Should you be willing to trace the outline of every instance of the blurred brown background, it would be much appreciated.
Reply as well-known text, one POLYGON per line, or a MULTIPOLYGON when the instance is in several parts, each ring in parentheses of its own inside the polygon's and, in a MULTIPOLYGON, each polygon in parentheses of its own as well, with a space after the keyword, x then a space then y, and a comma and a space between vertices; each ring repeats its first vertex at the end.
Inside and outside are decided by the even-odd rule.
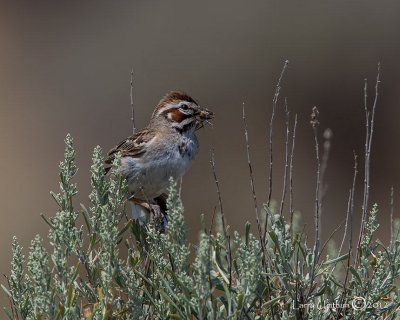
MULTIPOLYGON (((301 211, 309 230, 313 230, 312 220, 315 183, 315 157, 309 117, 312 106, 317 105, 320 111, 321 130, 330 126, 334 135, 327 176, 329 188, 324 206, 323 233, 325 239, 345 217, 348 189, 351 185, 353 148, 361 157, 364 139, 363 78, 370 79, 370 97, 372 101, 377 61, 382 63, 382 83, 376 118, 376 134, 373 141, 371 201, 380 203, 381 239, 388 241, 390 186, 394 185, 399 200, 399 155, 400 45, 400 3, 396 1, 277 1, 256 0, 192 1, 28 1, 0 2, 0 201, 1 205, 0 244, 0 273, 9 274, 10 242, 15 234, 26 249, 36 232, 46 236, 47 227, 38 214, 53 215, 56 208, 49 194, 49 190, 58 191, 58 164, 63 156, 63 140, 68 131, 74 136, 79 170, 77 181, 80 193, 76 203, 88 203, 90 162, 92 149, 98 144, 107 150, 131 132, 129 92, 130 68, 134 69, 134 98, 137 126, 141 128, 147 124, 153 108, 166 91, 174 89, 185 90, 216 113, 214 127, 199 131, 201 149, 197 160, 184 180, 183 196, 191 240, 196 240, 200 224, 199 214, 204 213, 208 222, 218 202, 209 163, 209 149, 215 148, 217 168, 227 218, 233 229, 242 229, 246 220, 255 222, 247 166, 241 112, 242 102, 246 102, 253 166, 259 203, 266 200, 268 155, 266 140, 274 87, 285 59, 290 60, 276 117, 275 144, 274 198, 280 200, 284 150, 284 116, 282 106, 283 98, 287 96, 292 118, 296 112, 299 117, 295 162, 295 207, 301 211)), ((361 207, 359 187, 356 209, 358 215, 361 207)))

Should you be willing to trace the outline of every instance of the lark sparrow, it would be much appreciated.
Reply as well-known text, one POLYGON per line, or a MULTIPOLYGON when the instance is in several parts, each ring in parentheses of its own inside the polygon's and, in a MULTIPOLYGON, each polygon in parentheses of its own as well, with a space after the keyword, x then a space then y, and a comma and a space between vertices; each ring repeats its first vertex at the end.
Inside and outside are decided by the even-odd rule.
POLYGON ((199 146, 195 131, 201 127, 213 117, 213 113, 207 109, 200 106, 193 98, 182 92, 173 91, 168 93, 160 100, 153 113, 147 127, 127 138, 110 150, 105 160, 105 170, 109 170, 115 156, 119 152, 122 157, 120 171, 127 181, 129 191, 132 195, 131 200, 144 206, 156 202, 165 211, 165 193, 169 184, 170 177, 176 180, 183 176, 196 156, 199 146))

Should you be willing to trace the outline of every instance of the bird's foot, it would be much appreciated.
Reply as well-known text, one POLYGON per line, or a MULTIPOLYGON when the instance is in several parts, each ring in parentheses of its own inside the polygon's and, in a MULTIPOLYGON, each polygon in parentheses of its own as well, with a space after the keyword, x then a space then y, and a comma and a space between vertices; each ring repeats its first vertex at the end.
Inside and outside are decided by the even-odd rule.
POLYGON ((155 205, 151 204, 150 207, 151 207, 150 212, 150 222, 155 228, 157 230, 161 233, 165 233, 167 225, 167 217, 166 213, 162 211, 159 205, 155 205))
POLYGON ((165 233, 167 226, 167 215, 162 209, 159 205, 152 203, 142 201, 131 197, 129 200, 133 202, 133 203, 142 207, 143 208, 145 208, 148 213, 147 223, 150 223, 155 229, 161 233, 165 233))

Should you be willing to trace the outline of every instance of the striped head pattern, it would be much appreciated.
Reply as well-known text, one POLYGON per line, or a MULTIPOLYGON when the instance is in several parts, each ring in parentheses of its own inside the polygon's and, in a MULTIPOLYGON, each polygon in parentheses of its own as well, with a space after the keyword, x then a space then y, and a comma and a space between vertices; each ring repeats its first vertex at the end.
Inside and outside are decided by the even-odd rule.
POLYGON ((181 132, 194 129, 199 127, 213 117, 213 113, 207 109, 199 106, 199 104, 192 98, 184 92, 176 91, 172 91, 168 93, 161 99, 153 113, 152 120, 161 117, 169 121, 174 128, 181 132))

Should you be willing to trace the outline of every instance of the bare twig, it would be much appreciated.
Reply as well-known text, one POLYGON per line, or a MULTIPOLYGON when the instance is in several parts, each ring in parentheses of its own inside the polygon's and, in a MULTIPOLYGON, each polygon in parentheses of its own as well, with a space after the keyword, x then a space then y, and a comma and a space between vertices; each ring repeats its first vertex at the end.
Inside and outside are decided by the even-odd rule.
MULTIPOLYGON (((208 238, 208 247, 209 257, 213 256, 212 255, 212 251, 211 236, 212 225, 211 224, 210 233, 210 234, 208 238)), ((213 285, 211 273, 211 269, 209 269, 208 277, 209 283, 209 289, 211 293, 212 291, 213 285)), ((211 303, 212 305, 214 302, 214 298, 212 294, 210 295, 211 303)), ((214 311, 212 307, 210 316, 214 318, 214 311)), ((214 212, 212 219, 212 224, 214 219, 216 209, 214 212)), ((230 283, 231 285, 231 281, 230 279, 230 283)))
POLYGON ((219 182, 216 174, 215 163, 215 156, 214 151, 212 148, 210 151, 210 162, 211 166, 217 193, 218 197, 219 207, 220 207, 221 217, 224 231, 224 235, 226 238, 226 226, 224 212, 223 208, 222 199, 219 186, 219 182))
MULTIPOLYGON (((325 248, 329 242, 337 232, 343 225, 347 223, 347 221, 345 218, 339 225, 338 224, 336 228, 335 228, 327 239, 324 243, 321 248, 321 255, 325 249, 325 248)), ((340 256, 339 254, 338 256, 340 256)))
POLYGON ((261 228, 260 220, 259 216, 257 199, 255 191, 253 172, 250 156, 250 149, 248 135, 247 124, 245 112, 245 106, 244 102, 242 106, 242 110, 244 129, 245 139, 247 155, 247 159, 248 163, 250 179, 251 189, 252 193, 255 212, 257 226, 260 239, 261 243, 261 245, 264 249, 264 239, 261 228))
MULTIPOLYGON (((349 235, 349 240, 348 257, 347 262, 346 273, 344 282, 343 287, 343 294, 340 305, 343 306, 345 301, 346 293, 347 295, 346 288, 349 274, 349 270, 351 262, 352 251, 353 231, 353 223, 354 207, 354 203, 355 187, 358 170, 357 154, 353 151, 354 157, 354 166, 353 181, 352 186, 350 190, 350 202, 349 200, 350 206, 350 217, 349 226, 350 230, 349 235)), ((339 311, 336 319, 339 319, 340 313, 339 311)))
MULTIPOLYGON (((370 160, 372 141, 372 139, 374 131, 374 125, 375 115, 378 98, 379 93, 380 75, 381 70, 380 63, 378 63, 377 71, 377 75, 375 87, 375 96, 373 105, 372 110, 370 125, 370 131, 368 147, 368 160, 370 160)), ((368 171, 368 179, 369 177, 370 171, 368 171)), ((367 204, 368 206, 368 201, 367 204)))
POLYGON ((361 222, 360 235, 361 235, 364 223, 364 220, 366 216, 367 207, 366 203, 367 199, 368 181, 368 176, 366 172, 368 171, 368 144, 370 132, 370 124, 368 107, 367 103, 368 97, 368 93, 367 91, 368 87, 368 83, 367 79, 364 79, 364 106, 366 122, 365 121, 366 129, 365 143, 364 150, 365 148, 364 163, 364 189, 363 198, 361 222))
POLYGON ((87 278, 91 286, 94 287, 92 276, 90 268, 89 262, 85 253, 84 253, 82 249, 79 254, 79 258, 80 262, 84 265, 87 276, 87 278))
POLYGON ((216 206, 215 205, 211 219, 211 221, 209 231, 209 235, 211 236, 213 231, 215 218, 217 208, 216 210, 216 206))
POLYGON ((270 204, 272 193, 272 180, 273 158, 273 122, 275 114, 275 111, 281 87, 281 82, 290 60, 286 60, 282 69, 280 76, 276 85, 276 87, 273 99, 272 112, 270 120, 269 133, 269 153, 270 157, 269 162, 269 189, 267 205, 268 207, 270 204))
MULTIPOLYGON (((350 188, 349 193, 348 203, 347 205, 346 224, 344 234, 340 247, 338 254, 338 257, 340 257, 341 251, 346 237, 347 225, 351 209, 351 205, 352 191, 350 188)), ((351 259, 350 254, 350 249, 348 252, 347 265, 345 279, 343 289, 344 287, 343 293, 343 297, 342 295, 340 306, 343 306, 346 294, 346 286, 348 278, 350 262, 351 259)), ((339 311, 343 309, 342 307, 337 313, 336 320, 340 319, 341 312, 339 311)), ((336 267, 336 263, 332 268, 331 273, 332 273, 336 267)))
MULTIPOLYGON (((357 160, 358 156, 355 152, 353 152, 354 156, 354 163, 353 182, 351 190, 351 200, 350 219, 350 231, 349 236, 350 234, 349 243, 349 253, 352 254, 352 250, 353 232, 353 228, 354 208, 355 188, 357 178, 358 170, 358 164, 357 160)), ((350 260, 350 256, 349 254, 349 258, 350 260)))
POLYGON ((320 253, 319 249, 320 245, 319 215, 320 203, 319 199, 320 193, 320 183, 321 185, 320 174, 321 166, 319 152, 318 133, 317 129, 319 124, 318 117, 319 113, 318 108, 314 106, 312 110, 311 119, 310 123, 311 123, 314 132, 315 148, 317 164, 316 190, 315 193, 315 211, 314 216, 315 224, 316 232, 315 230, 314 251, 314 256, 310 279, 311 283, 309 293, 308 291, 308 296, 310 296, 313 285, 312 285, 314 280, 315 272, 316 265, 319 259, 320 253))
MULTIPOLYGON (((346 218, 345 221, 345 228, 343 237, 337 256, 338 259, 341 255, 342 247, 343 247, 346 236, 347 229, 348 225, 349 217, 350 213, 351 201, 352 190, 350 188, 349 193, 349 195, 348 200, 346 218)), ((328 278, 330 278, 330 277, 336 268, 337 264, 335 263, 332 268, 329 274, 328 278)), ((336 319, 338 320, 340 316, 340 308, 337 313, 336 319)), ((350 252, 348 252, 348 264, 350 260, 350 252)), ((344 299, 342 299, 340 306, 344 305, 343 304, 344 299)), ((347 268, 346 280, 347 281, 348 274, 348 270, 347 268)), ((345 286, 343 295, 345 296, 345 286)), ((321 253, 323 251, 322 249, 321 253)))
POLYGON ((310 122, 312 126, 314 135, 315 148, 317 164, 316 190, 315 193, 315 212, 314 214, 316 231, 315 234, 315 249, 317 253, 319 249, 320 232, 319 227, 320 199, 321 172, 321 165, 319 153, 318 131, 317 129, 319 125, 318 117, 319 113, 317 107, 313 107, 311 116, 311 120, 310 122))
POLYGON ((366 119, 366 131, 365 150, 364 173, 364 191, 363 196, 362 215, 360 231, 357 248, 356 260, 358 260, 358 250, 362 240, 365 230, 366 223, 368 215, 369 192, 370 186, 370 160, 371 152, 372 140, 374 129, 374 122, 377 103, 379 91, 380 77, 381 68, 380 67, 380 63, 378 63, 377 72, 376 82, 375 87, 375 96, 370 117, 367 104, 367 79, 365 79, 364 90, 364 107, 366 119))
POLYGON ((131 113, 132 131, 132 132, 134 135, 136 130, 135 121, 134 112, 133 95, 133 70, 132 68, 130 75, 130 95, 131 113))
POLYGON ((283 186, 281 202, 280 209, 280 215, 284 214, 283 213, 283 209, 286 195, 287 183, 287 173, 289 165, 289 152, 288 148, 289 138, 289 112, 287 102, 287 98, 285 98, 285 112, 286 118, 285 125, 286 129, 285 146, 285 164, 284 171, 283 186))
POLYGON ((228 269, 229 275, 229 282, 230 288, 232 285, 232 256, 231 241, 230 234, 228 234, 227 237, 228 255, 227 254, 228 260, 228 265, 229 271, 228 269))
POLYGON ((394 188, 395 187, 391 186, 390 201, 390 225, 391 237, 391 241, 394 241, 393 235, 394 236, 393 224, 394 206, 394 188))
MULTIPOLYGON (((11 309, 12 314, 15 319, 18 320, 19 320, 19 317, 18 312, 15 307, 14 304, 14 300, 9 295, 8 297, 11 309)), ((11 287, 9 277, 7 277, 4 273, 3 275, 6 280, 8 285, 8 289, 11 290, 11 287)))
MULTIPOLYGON (((301 311, 302 309, 298 307, 299 299, 298 290, 299 292, 299 284, 298 282, 299 278, 298 273, 299 275, 298 268, 299 263, 298 261, 298 257, 300 248, 298 245, 296 253, 295 268, 295 276, 296 274, 295 281, 295 297, 296 297, 295 301, 295 305, 296 315, 297 319, 302 319, 302 313, 301 311)), ((296 118, 297 120, 297 116, 296 114, 296 118)))
MULTIPOLYGON (((254 180, 253 173, 250 156, 250 149, 248 135, 247 124, 245 110, 245 105, 243 102, 242 107, 243 119, 245 139, 247 156, 248 165, 249 169, 250 181, 253 198, 256 218, 256 222, 259 235, 260 242, 262 253, 262 263, 265 271, 267 270, 266 261, 266 254, 265 241, 266 229, 263 235, 262 231, 259 216, 257 201, 254 184, 254 180)), ((271 289, 270 286, 269 276, 267 276, 266 279, 268 291, 268 296, 270 296, 271 289)), ((272 319, 275 319, 274 311, 271 305, 271 311, 272 319)), ((268 219, 268 216, 265 218, 268 219)))
POLYGON ((347 207, 346 214, 345 227, 343 236, 339 250, 338 255, 339 257, 340 255, 346 238, 348 226, 349 219, 350 215, 351 207, 352 193, 352 189, 350 189, 349 192, 347 207))
MULTIPOLYGON (((294 211, 293 206, 293 174, 294 156, 295 142, 295 138, 297 123, 297 115, 296 113, 295 118, 293 130, 292 143, 290 159, 290 170, 289 174, 290 186, 290 193, 289 197, 290 197, 289 201, 290 219, 290 228, 292 228, 293 222, 293 215, 294 211)), ((292 234, 293 236, 293 231, 292 234)))
POLYGON ((232 273, 232 269, 231 250, 230 241, 229 236, 227 232, 226 222, 225 219, 223 207, 221 193, 220 194, 219 182, 216 174, 215 165, 215 160, 214 151, 213 148, 210 152, 210 162, 215 183, 216 187, 221 215, 222 225, 225 239, 227 243, 228 249, 228 264, 230 285, 231 287, 232 273))
POLYGON ((325 140, 323 145, 323 149, 324 149, 322 158, 321 167, 321 172, 320 176, 321 186, 318 197, 319 199, 319 227, 320 235, 322 232, 322 206, 325 195, 327 188, 324 184, 325 179, 325 174, 327 169, 330 151, 331 143, 331 141, 333 134, 331 129, 328 128, 324 131, 323 136, 325 140))

